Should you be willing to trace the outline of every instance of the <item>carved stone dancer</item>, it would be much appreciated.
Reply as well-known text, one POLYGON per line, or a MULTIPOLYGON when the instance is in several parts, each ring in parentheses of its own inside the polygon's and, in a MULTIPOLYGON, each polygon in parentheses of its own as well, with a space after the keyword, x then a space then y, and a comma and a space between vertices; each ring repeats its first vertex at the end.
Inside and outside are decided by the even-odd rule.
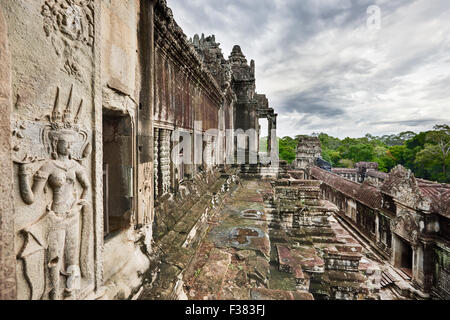
POLYGON ((47 184, 53 192, 52 202, 47 206, 46 211, 39 219, 27 227, 23 231, 37 239, 41 239, 41 245, 47 249, 47 263, 50 288, 49 298, 54 300, 61 299, 61 293, 64 289, 64 296, 75 297, 80 288, 81 277, 80 264, 80 251, 87 252, 89 234, 92 224, 92 212, 89 200, 90 186, 88 175, 84 167, 72 158, 72 144, 80 138, 79 128, 70 120, 72 90, 66 110, 62 118, 58 109, 59 89, 58 90, 54 111, 51 117, 51 124, 48 130, 43 133, 48 142, 51 159, 45 161, 41 167, 33 174, 27 164, 19 164, 19 183, 21 195, 24 202, 29 205, 33 204, 43 191, 47 184), (76 184, 78 180, 83 190, 81 196, 77 196, 76 184), (66 276, 66 282, 63 290, 60 281, 61 275, 66 276), (87 237, 88 239, 80 239, 80 227, 83 223, 81 237, 87 237))

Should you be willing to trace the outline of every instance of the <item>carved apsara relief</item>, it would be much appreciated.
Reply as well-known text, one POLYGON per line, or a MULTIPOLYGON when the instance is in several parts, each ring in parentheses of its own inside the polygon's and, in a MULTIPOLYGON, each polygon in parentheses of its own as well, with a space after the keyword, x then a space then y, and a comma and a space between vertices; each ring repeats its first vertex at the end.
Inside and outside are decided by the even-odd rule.
POLYGON ((153 171, 152 173, 153 167, 153 163, 146 163, 140 165, 140 172, 142 172, 142 181, 140 186, 141 200, 141 207, 143 218, 145 224, 151 223, 154 219, 152 210, 150 210, 151 206, 151 200, 153 196, 153 183, 152 179, 153 171))
POLYGON ((44 29, 46 36, 51 38, 51 42, 58 56, 62 57, 64 61, 64 69, 69 75, 81 76, 81 55, 82 47, 92 47, 94 41, 93 0, 46 0, 41 12, 44 18, 44 29))
POLYGON ((83 162, 91 154, 90 133, 78 124, 83 107, 83 100, 77 105, 76 114, 72 115, 73 86, 63 112, 60 108, 60 100, 58 87, 52 114, 48 116, 46 124, 16 121, 13 133, 13 159, 18 167, 19 192, 25 207, 34 210, 33 204, 44 199, 51 199, 29 224, 19 226, 18 232, 23 238, 22 246, 16 257, 23 262, 23 274, 28 284, 31 299, 76 299, 87 285, 93 283, 93 237, 94 231, 90 181, 89 174, 83 162), (48 196, 44 197, 45 192, 48 196))

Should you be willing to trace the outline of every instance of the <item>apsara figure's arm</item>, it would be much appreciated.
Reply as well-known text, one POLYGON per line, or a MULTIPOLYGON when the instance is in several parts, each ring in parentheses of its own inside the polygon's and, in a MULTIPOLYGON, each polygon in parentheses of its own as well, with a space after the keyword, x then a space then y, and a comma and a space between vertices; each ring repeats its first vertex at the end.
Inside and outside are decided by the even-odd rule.
POLYGON ((29 178, 32 174, 31 169, 23 164, 19 165, 19 185, 21 196, 24 202, 29 205, 33 204, 35 201, 35 196, 40 193, 43 189, 48 179, 50 172, 50 168, 48 164, 44 164, 33 176, 33 181, 32 186, 29 178))

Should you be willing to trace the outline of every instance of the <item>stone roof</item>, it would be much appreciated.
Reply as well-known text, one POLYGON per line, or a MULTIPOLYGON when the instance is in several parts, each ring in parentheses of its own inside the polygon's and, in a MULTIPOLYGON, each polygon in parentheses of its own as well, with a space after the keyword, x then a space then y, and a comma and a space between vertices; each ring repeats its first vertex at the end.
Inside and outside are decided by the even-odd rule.
POLYGON ((347 196, 355 199, 365 205, 371 208, 376 209, 381 208, 381 204, 382 196, 380 190, 375 187, 368 184, 362 184, 348 180, 338 175, 316 167, 311 167, 311 176, 319 180, 347 196))
POLYGON ((376 170, 369 170, 366 172, 366 176, 372 177, 380 179, 385 180, 387 179, 389 175, 387 173, 378 171, 376 170))
POLYGON ((375 168, 377 169, 379 165, 378 164, 377 162, 359 162, 355 164, 355 167, 360 167, 370 169, 375 169, 375 168))
POLYGON ((206 39, 203 33, 200 38, 199 34, 195 34, 193 40, 191 38, 189 41, 194 47, 197 53, 201 58, 203 62, 221 87, 223 89, 228 88, 231 82, 232 75, 231 70, 231 65, 224 57, 219 43, 216 42, 215 35, 207 36, 206 39))
POLYGON ((217 81, 200 56, 191 42, 189 41, 181 28, 174 19, 172 10, 167 5, 167 0, 158 0, 155 6, 155 19, 154 24, 155 30, 155 46, 178 61, 183 61, 185 70, 190 70, 191 74, 197 78, 199 84, 203 86, 212 100, 217 102, 217 104, 221 104, 224 99, 222 91, 217 81))
POLYGON ((357 173, 357 170, 354 168, 332 168, 332 172, 337 174, 341 173, 344 174, 353 173, 357 173))
POLYGON ((428 180, 417 179, 419 188, 422 195, 429 199, 430 199, 432 211, 436 212, 440 214, 445 217, 450 219, 450 184, 443 184, 427 181, 428 180))
POLYGON ((235 81, 255 81, 255 63, 252 59, 249 66, 247 60, 241 49, 240 45, 235 45, 232 50, 232 52, 229 57, 229 61, 231 65, 231 68, 233 72, 233 77, 235 81))
POLYGON ((338 175, 316 167, 311 167, 311 176, 319 180, 340 192, 372 208, 377 209, 381 208, 382 192, 396 198, 402 203, 411 204, 420 209, 430 211, 450 219, 450 185, 433 182, 422 179, 416 179, 413 173, 401 166, 397 166, 388 174, 376 171, 369 170, 366 174, 384 179, 384 183, 379 188, 365 183, 362 184, 348 180, 338 175))

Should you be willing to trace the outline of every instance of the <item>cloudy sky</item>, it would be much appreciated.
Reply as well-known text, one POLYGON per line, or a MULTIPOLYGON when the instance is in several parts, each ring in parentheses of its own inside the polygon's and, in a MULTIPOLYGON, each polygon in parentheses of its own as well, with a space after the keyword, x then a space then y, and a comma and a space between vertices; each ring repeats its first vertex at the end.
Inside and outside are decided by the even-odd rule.
POLYGON ((239 44, 248 60, 256 60, 257 91, 268 95, 271 105, 278 114, 278 136, 323 132, 340 137, 359 137, 369 133, 377 135, 396 133, 409 130, 417 132, 430 129, 437 123, 450 123, 450 0, 188 0, 168 0, 168 5, 172 8, 175 19, 189 38, 196 33, 215 34, 227 59, 234 44, 239 44), (376 12, 367 9, 376 4, 380 10, 380 23, 377 29, 376 12))

